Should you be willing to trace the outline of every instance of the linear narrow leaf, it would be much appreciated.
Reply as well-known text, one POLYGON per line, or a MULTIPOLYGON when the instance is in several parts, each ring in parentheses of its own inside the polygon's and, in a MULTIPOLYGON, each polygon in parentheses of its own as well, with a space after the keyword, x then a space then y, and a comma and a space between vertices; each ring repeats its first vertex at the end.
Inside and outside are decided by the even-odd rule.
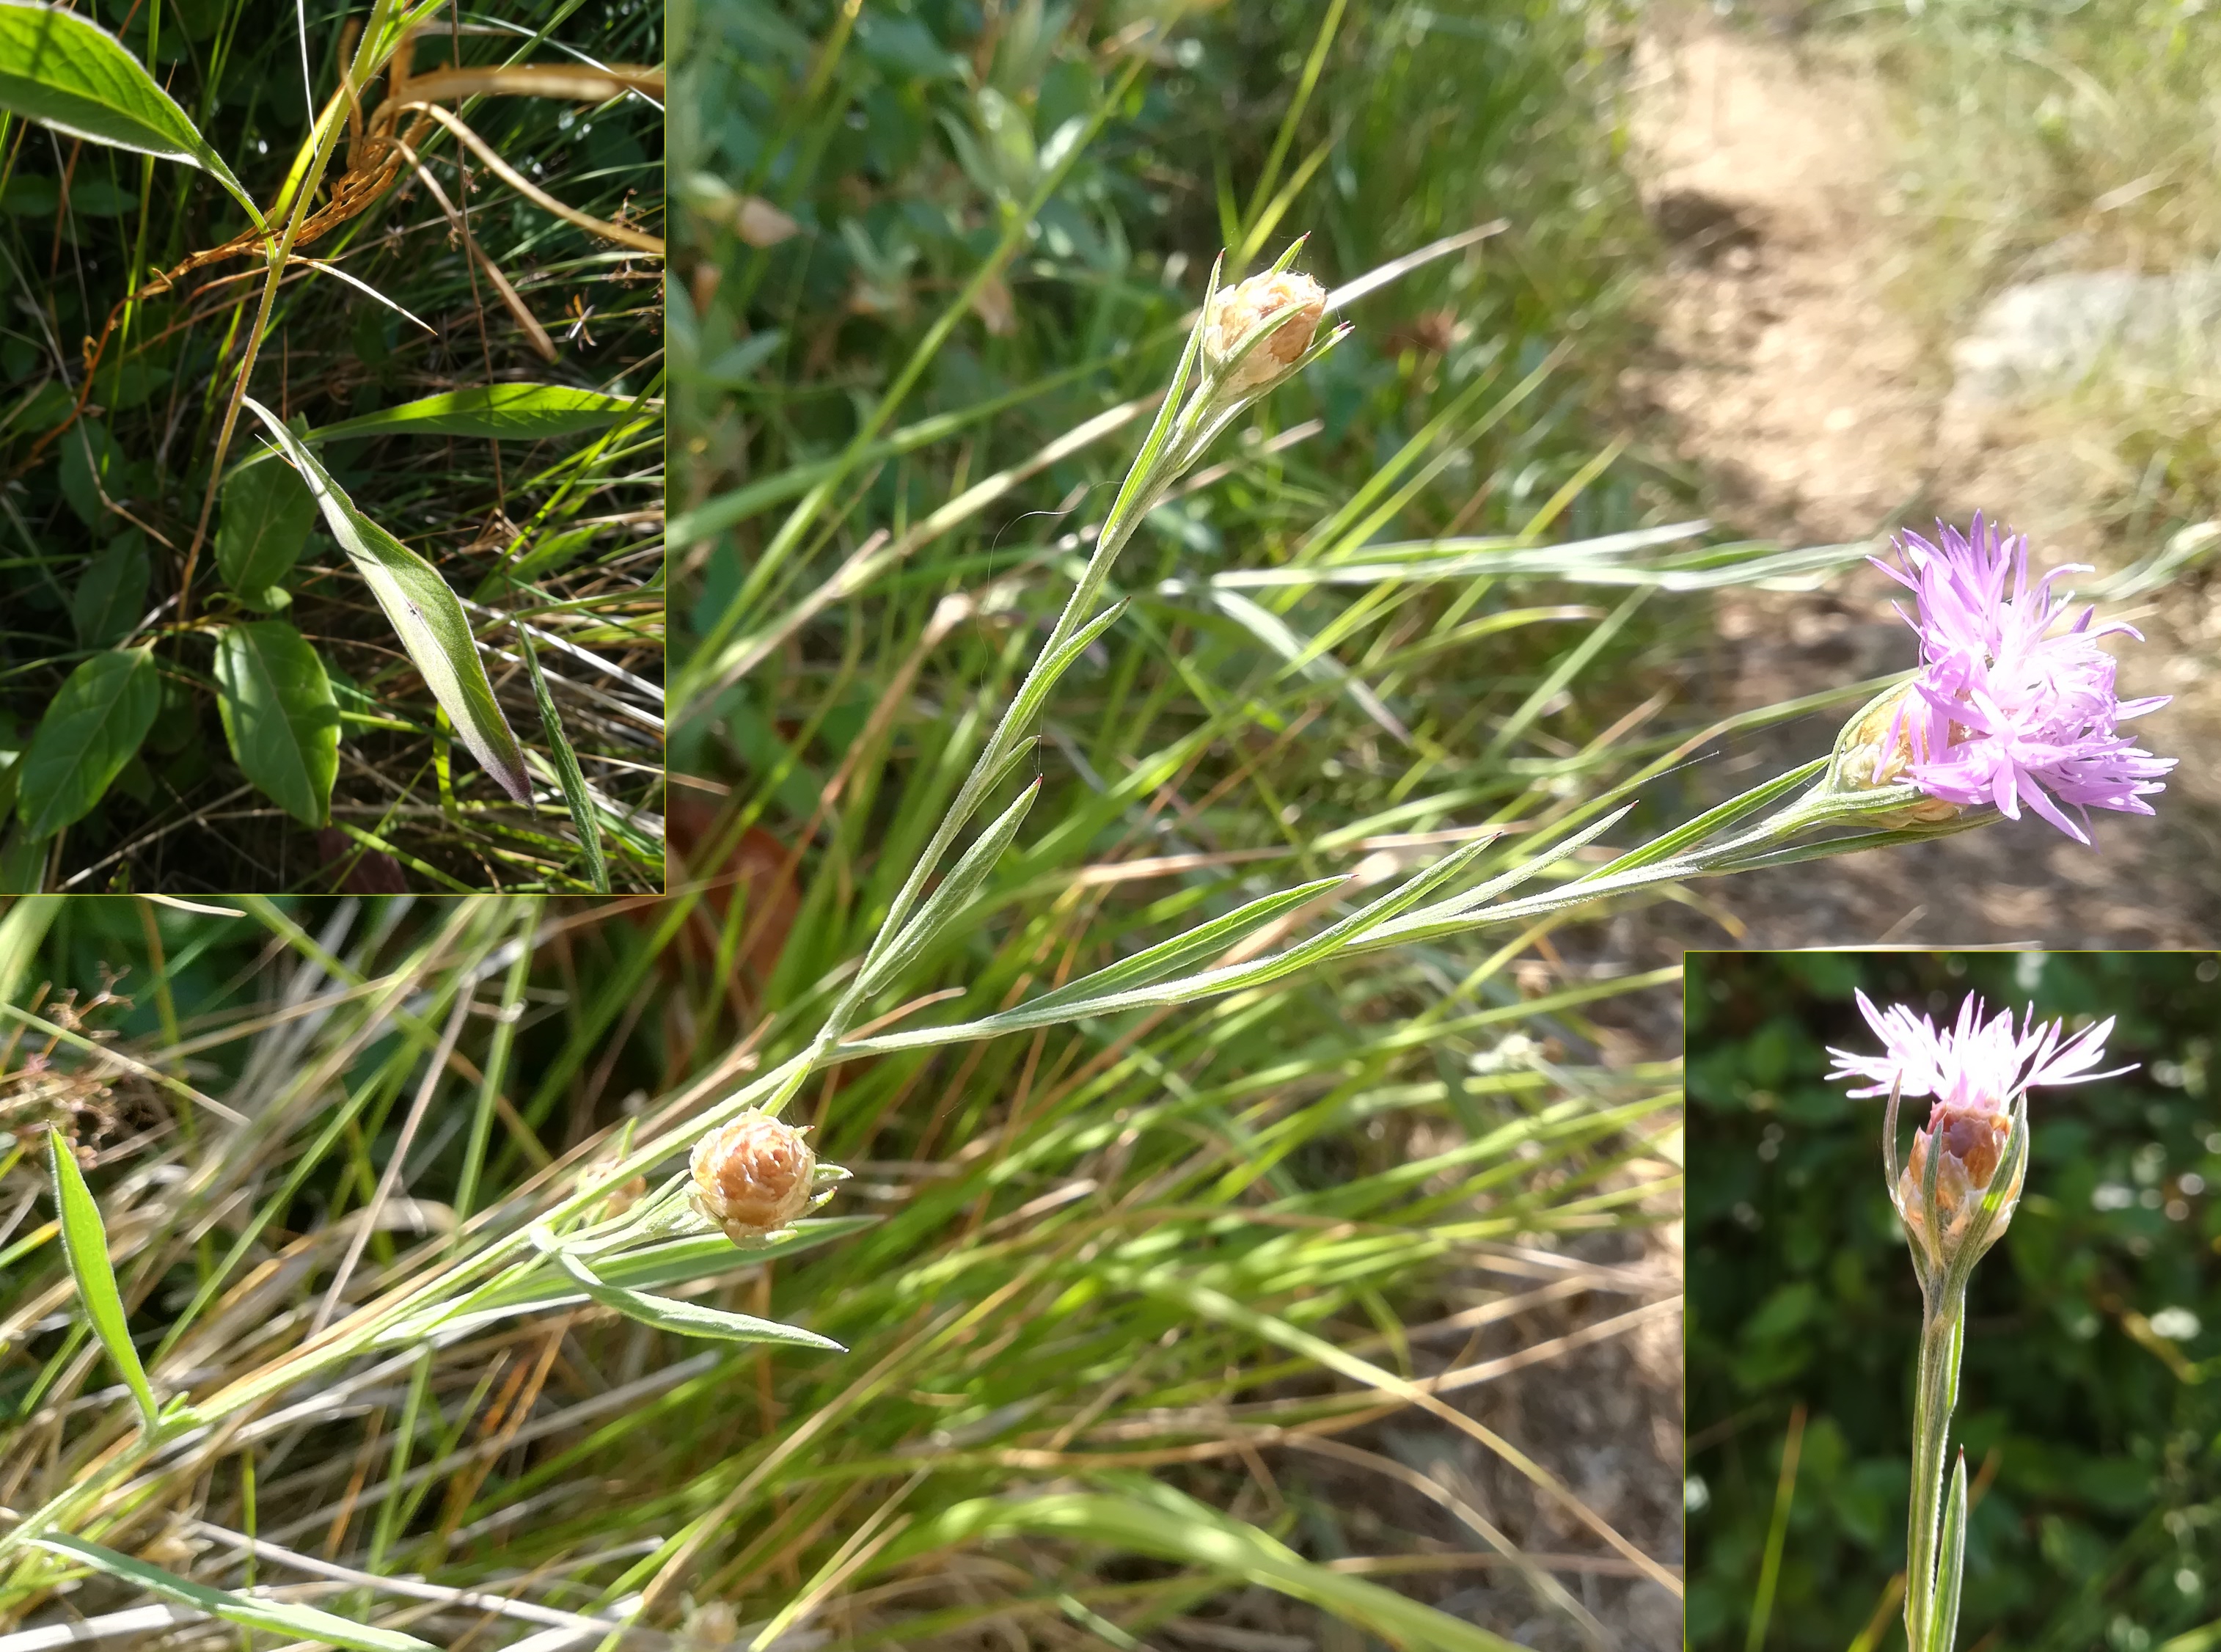
POLYGON ((361 1652, 439 1652, 432 1644, 404 1633, 368 1626, 305 1605, 237 1594, 184 1579, 140 1560, 68 1535, 48 1533, 32 1540, 47 1550, 72 1558, 161 1598, 200 1609, 214 1616, 250 1628, 276 1632, 292 1640, 320 1643, 361 1652))
POLYGON ((1947 1501, 1939 1546, 1939 1564, 1925 1652, 1953 1652, 1964 1571, 1968 1489, 1963 1449, 1958 1455, 1947 1501))
POLYGON ((18 811, 27 833, 34 839, 44 839, 88 814, 141 744, 160 708, 160 675, 147 649, 99 653, 78 666, 49 704, 19 766, 18 811))
POLYGON ((381 434, 532 440, 562 436, 608 428, 639 410, 633 398, 558 385, 507 383, 440 393, 311 430, 307 439, 315 442, 381 434))
MULTIPOLYGON (((663 1290, 689 1285, 756 1266, 773 1255, 783 1260, 879 1224, 881 1217, 804 1217, 789 1228, 741 1246, 719 1232, 595 1256, 591 1264, 600 1282, 622 1288, 663 1290)), ((585 1293, 574 1285, 544 1274, 535 1274, 490 1291, 460 1317, 437 1304, 420 1316, 401 1319, 380 1332, 373 1348, 404 1348, 436 1330, 445 1337, 460 1335, 508 1318, 539 1315, 578 1305, 585 1293)))
POLYGON ((470 750, 510 796, 520 804, 530 800, 529 782, 521 748, 496 699, 466 616, 454 594, 431 564, 358 510, 304 445, 271 410, 247 397, 242 403, 262 420, 316 497, 325 520, 393 624, 407 652, 470 750))
POLYGON ((72 136, 183 163, 205 170, 253 214, 252 199, 179 106, 116 37, 86 17, 30 0, 0 0, 0 107, 72 136))
POLYGON ((1463 873, 1495 841, 1492 835, 1469 842, 1388 892, 1300 942, 1254 959, 1168 980, 1059 1002, 1043 1010, 1031 1002, 971 1022, 852 1040, 841 1046, 846 1052, 883 1053, 988 1036, 1126 1011, 1192 1002, 1282 979, 1344 949, 1369 946, 1371 936, 1463 873))
POLYGON ((319 516, 316 498, 291 468, 281 463, 235 469, 222 485, 221 516, 214 542, 219 572, 228 587, 242 596, 257 597, 284 580, 294 566, 319 516))
POLYGON ((291 624, 273 619, 228 627, 218 639, 215 662, 220 715, 233 755, 247 779, 291 815, 310 827, 328 823, 330 795, 337 774, 338 709, 328 674, 316 650, 291 624))
POLYGON ((879 958, 868 961, 859 979, 861 991, 873 992, 923 949, 972 898, 1014 837, 1041 791, 1042 782, 1037 779, 985 829, 879 958))
POLYGON ((1236 910, 1027 1002, 1029 1010, 1043 1011, 1145 985, 1198 961, 1224 951, 1242 935, 1298 908, 1347 880, 1337 875, 1319 879, 1246 903, 1236 910))
POLYGON ((53 1183, 64 1253, 90 1325, 140 1408, 143 1430, 151 1436, 157 1427, 160 1411, 128 1331, 128 1322, 109 1259, 103 1225, 71 1146, 58 1129, 48 1131, 53 1183))
POLYGON ((560 1251, 554 1254, 560 1267, 591 1299, 638 1322, 680 1335, 747 1342, 780 1343, 845 1353, 841 1344, 805 1330, 679 1299, 654 1296, 605 1284, 575 1257, 560 1251))
POLYGON ((597 814, 588 794, 584 777, 573 750, 564 732, 559 713, 545 681, 528 628, 520 622, 514 627, 525 659, 553 762, 586 861, 590 880, 596 893, 610 893, 605 858, 601 841, 597 814))

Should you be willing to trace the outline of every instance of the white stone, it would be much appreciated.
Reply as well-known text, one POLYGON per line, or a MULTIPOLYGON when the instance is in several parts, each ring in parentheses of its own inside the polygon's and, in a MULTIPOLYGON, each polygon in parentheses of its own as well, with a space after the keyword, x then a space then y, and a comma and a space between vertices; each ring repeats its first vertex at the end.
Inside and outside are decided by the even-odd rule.
POLYGON ((2081 385, 2099 376, 2178 384, 2212 373, 2221 354, 2221 266, 2159 276, 2118 271, 2051 274, 2007 288, 1988 303, 1968 334, 1952 347, 1953 402, 1969 407, 2005 405, 2081 385))

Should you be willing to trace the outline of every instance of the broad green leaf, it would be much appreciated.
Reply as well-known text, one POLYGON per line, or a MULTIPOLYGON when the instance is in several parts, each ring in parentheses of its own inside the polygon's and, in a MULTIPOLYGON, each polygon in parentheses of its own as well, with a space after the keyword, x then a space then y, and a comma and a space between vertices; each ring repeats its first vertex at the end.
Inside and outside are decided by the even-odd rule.
POLYGON ((304 445, 271 410, 248 397, 244 404, 262 420, 313 493, 328 526, 376 597, 428 685, 473 754, 515 801, 526 803, 531 796, 522 754, 492 691, 466 614, 455 596, 432 565, 358 510, 304 445))
MULTIPOLYGON (((9 830, 0 841, 0 894, 31 895, 41 889, 46 870, 47 844, 30 838, 19 828, 9 830)), ((5 1001, 6 994, 0 992, 0 1001, 5 1001)))
POLYGON ((32 431, 43 431, 53 428, 76 404, 73 391, 59 379, 49 378, 14 406, 0 422, 0 428, 32 431))
POLYGON ((124 491, 123 475, 125 462, 121 448, 101 420, 82 418, 60 437, 59 481, 65 497, 73 512, 88 526, 98 528, 109 512, 106 499, 116 499, 124 491))
POLYGON ((546 683, 527 627, 520 623, 515 628, 527 663, 544 730, 547 735, 552 760, 586 860, 590 882, 597 893, 610 893, 597 817, 574 752, 563 730, 559 714, 546 683))
POLYGON ((221 519, 215 541, 215 554, 224 584, 244 598, 257 598, 285 579, 296 563, 318 517, 317 501, 298 475, 285 464, 265 464, 234 471, 222 485, 221 519))
POLYGON ((310 431, 309 439, 316 442, 382 434, 529 440, 562 436, 604 429, 636 411, 633 399, 564 385, 514 383, 468 388, 437 394, 310 431))
POLYGON ((21 762, 17 807, 27 833, 41 840, 80 819, 93 808, 142 742, 160 706, 160 675, 147 649, 97 654, 75 668, 48 706, 21 762))
POLYGON ((87 178, 73 180, 69 195, 70 210, 74 217, 121 216, 137 204, 137 195, 102 179, 87 178))
POLYGON ((318 828, 328 823, 330 795, 337 771, 338 709, 329 679, 316 650, 291 625, 282 621, 261 621, 229 626, 218 639, 216 658, 219 708, 228 742, 242 773, 266 795, 305 824, 318 828))
POLYGON ((72 618, 79 641, 89 648, 108 648, 128 638, 146 610, 150 565, 144 535, 134 528, 121 534, 88 563, 72 599, 72 618))
POLYGON ((692 1302, 650 1295, 604 1283, 575 1257, 558 1250, 553 1254, 560 1267, 590 1298, 634 1320, 679 1335, 748 1342, 780 1343, 845 1353, 840 1343, 799 1328, 711 1308, 692 1302))
POLYGON ((253 214, 253 200, 180 108, 116 36, 83 16, 30 0, 0 0, 0 107, 74 137, 191 165, 209 172, 253 214))
POLYGON ((0 188, 0 212, 34 217, 49 217, 58 210, 60 199, 59 184, 55 178, 41 175, 18 173, 10 177, 3 190, 0 188))
POLYGON ((128 1330, 126 1314, 110 1262, 104 1230, 97 1205, 77 1163, 73 1150, 59 1129, 49 1129, 49 1143, 59 1229, 65 1255, 91 1327, 141 1409, 143 1429, 151 1437, 160 1420, 160 1409, 128 1330))
POLYGON ((247 1628, 269 1631, 295 1642, 315 1642, 364 1652, 439 1652, 432 1644, 401 1632, 372 1628, 309 1606, 233 1593, 185 1579, 134 1557, 66 1535, 50 1532, 31 1540, 53 1552, 72 1558, 154 1595, 195 1608, 247 1628))

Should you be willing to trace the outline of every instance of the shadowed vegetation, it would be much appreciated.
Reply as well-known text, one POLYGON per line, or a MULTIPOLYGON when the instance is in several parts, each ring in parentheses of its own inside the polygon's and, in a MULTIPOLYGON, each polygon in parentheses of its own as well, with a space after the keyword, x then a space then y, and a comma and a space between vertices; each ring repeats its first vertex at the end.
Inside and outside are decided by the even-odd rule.
MULTIPOLYGON (((316 7, 262 0, 102 6, 125 72, 146 61, 214 160, 185 165, 43 125, 37 74, 59 73, 28 39, 0 120, 0 460, 9 477, 0 558, 0 789, 14 814, 0 860, 14 889, 591 888, 660 886, 660 8, 637 4, 382 8, 316 7), (292 249, 282 283, 267 280, 266 241, 216 175, 225 165, 292 249), (304 449, 277 457, 274 426, 289 422, 304 449), (312 172, 324 180, 291 211, 292 179, 312 172), (256 363, 244 403, 233 399, 249 350, 256 363)), ((89 28, 72 49, 103 49, 89 28)))

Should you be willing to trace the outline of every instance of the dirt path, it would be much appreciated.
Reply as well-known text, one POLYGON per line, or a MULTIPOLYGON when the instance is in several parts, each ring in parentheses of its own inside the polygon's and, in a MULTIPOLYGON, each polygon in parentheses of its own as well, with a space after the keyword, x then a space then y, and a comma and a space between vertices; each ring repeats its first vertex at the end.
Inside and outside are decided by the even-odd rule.
MULTIPOLYGON (((1950 373, 1886 296, 1903 228, 1883 208, 1891 141, 1880 91, 1857 72, 1773 34, 1661 9, 1638 59, 1635 127, 1646 201, 1674 252, 1657 299, 1658 349, 1642 385, 1681 455, 1707 479, 1708 510, 1733 529, 1801 544, 1855 541, 1986 510, 2031 535, 2039 562, 2124 560, 2099 538, 2082 469, 2033 439, 1974 429, 1942 414, 1950 373)), ((2123 691, 2179 697, 2141 726, 2149 748, 2184 760, 2152 818, 2100 816, 2094 854, 2031 818, 1915 848, 1740 878, 1711 890, 1753 946, 2029 942, 2059 947, 2163 947, 2221 943, 2221 589, 2187 588, 2120 614, 2147 632, 2149 645, 2122 644, 2123 691)), ((1889 582, 1863 568, 1825 595, 1739 595, 1719 604, 1714 681, 1720 710, 1757 706, 1911 664, 1911 635, 1888 607, 1889 582)), ((1723 765, 1724 783, 1742 784, 1824 748, 1832 729, 1792 725, 1723 765)), ((1721 931, 1690 929, 1686 944, 1727 945, 1721 931)))

